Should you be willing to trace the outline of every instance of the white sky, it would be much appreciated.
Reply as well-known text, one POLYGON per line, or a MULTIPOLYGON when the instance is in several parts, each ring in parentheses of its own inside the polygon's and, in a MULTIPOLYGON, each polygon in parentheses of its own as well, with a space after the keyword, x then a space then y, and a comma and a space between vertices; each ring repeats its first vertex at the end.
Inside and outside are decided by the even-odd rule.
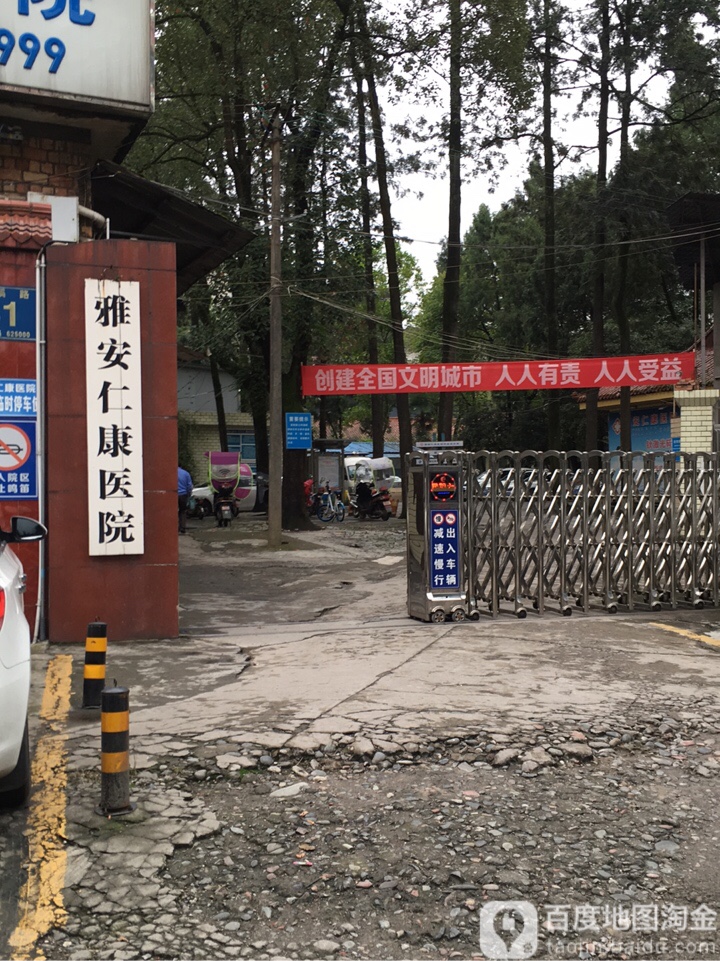
MULTIPOLYGON (((422 269, 425 281, 430 283, 436 274, 435 262, 448 231, 448 215, 449 187, 447 177, 432 178, 419 174, 404 176, 403 183, 408 192, 404 197, 391 199, 393 216, 399 224, 401 234, 416 241, 412 244, 403 244, 417 259, 422 269), (421 199, 416 198, 419 191, 424 195, 421 199)), ((464 180, 462 188, 461 215, 462 220, 461 237, 468 230, 475 214, 484 202, 494 213, 520 189, 527 173, 525 160, 516 148, 513 160, 500 175, 500 181, 493 193, 489 192, 487 181, 480 177, 464 180)))
MULTIPOLYGON (((449 190, 446 176, 432 178, 419 173, 403 177, 403 184, 408 192, 402 197, 392 196, 393 216, 400 226, 400 233, 419 242, 406 246, 414 254, 421 266, 425 280, 429 283, 436 275, 435 261, 447 232, 449 190), (424 193, 418 200, 417 191, 424 193)), ((488 188, 490 182, 481 176, 464 178, 462 187, 461 236, 467 231, 474 215, 483 202, 494 213, 522 187, 528 168, 527 141, 522 146, 507 144, 504 151, 507 162, 492 193, 488 188)), ((581 165, 567 161, 556 170, 556 177, 575 173, 596 163, 595 151, 591 147, 597 143, 597 125, 595 116, 576 117, 577 98, 570 93, 555 102, 554 136, 560 141, 590 148, 581 165)), ((408 103, 391 104, 384 91, 381 95, 382 108, 387 124, 408 122, 412 127, 412 110, 427 112, 427 108, 415 107, 408 112, 408 103)), ((448 110, 448 88, 446 83, 436 106, 438 118, 448 110)), ((645 93, 659 97, 665 85, 664 81, 655 79, 645 93)), ((566 0, 566 6, 579 11, 587 5, 587 0, 566 0)), ((616 158, 611 137, 608 161, 611 167, 616 158)), ((611 128, 617 118, 613 116, 617 109, 613 103, 611 107, 611 128)), ((445 157, 440 163, 447 167, 447 161, 445 157)), ((438 89, 443 89, 442 79, 438 89)))

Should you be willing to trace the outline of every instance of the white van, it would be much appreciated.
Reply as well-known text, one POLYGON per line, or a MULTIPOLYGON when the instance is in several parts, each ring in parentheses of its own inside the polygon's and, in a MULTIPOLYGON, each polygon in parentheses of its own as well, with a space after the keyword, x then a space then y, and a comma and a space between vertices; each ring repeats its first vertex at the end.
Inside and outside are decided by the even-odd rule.
POLYGON ((355 456, 346 456, 344 460, 345 477, 347 488, 354 492, 357 483, 364 481, 378 488, 382 487, 387 488, 392 487, 396 480, 395 470, 392 462, 388 457, 374 458, 355 456))

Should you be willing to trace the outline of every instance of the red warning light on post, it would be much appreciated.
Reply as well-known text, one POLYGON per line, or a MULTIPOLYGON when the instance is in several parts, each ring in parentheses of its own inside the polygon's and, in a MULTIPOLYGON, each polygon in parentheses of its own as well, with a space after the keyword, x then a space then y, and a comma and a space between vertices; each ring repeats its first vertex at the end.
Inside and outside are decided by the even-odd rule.
POLYGON ((430 492, 432 500, 442 502, 452 500, 457 497, 457 479, 456 475, 446 472, 436 473, 431 479, 430 484, 430 492))

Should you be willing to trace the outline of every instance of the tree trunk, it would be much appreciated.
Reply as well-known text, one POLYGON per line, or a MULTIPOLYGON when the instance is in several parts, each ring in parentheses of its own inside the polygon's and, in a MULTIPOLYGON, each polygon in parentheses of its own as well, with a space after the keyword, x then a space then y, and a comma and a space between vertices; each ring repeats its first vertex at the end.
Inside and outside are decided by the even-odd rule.
POLYGON ((220 376, 220 370, 214 353, 210 354, 210 366, 218 424, 218 431, 221 451, 228 451, 227 423, 224 406, 224 401, 220 376))
MULTIPOLYGON (((617 282, 613 306, 614 317, 618 328, 621 355, 629 355, 631 351, 630 329, 626 304, 628 265, 630 253, 631 227, 626 201, 627 196, 628 166, 630 145, 629 136, 632 96, 632 53, 631 30, 634 14, 634 8, 631 0, 626 0, 623 6, 620 26, 621 32, 624 81, 624 88, 621 95, 620 155, 615 180, 619 209, 619 241, 617 255, 617 282)), ((622 387, 620 393, 620 448, 627 451, 632 450, 631 424, 631 387, 622 387)))
MULTIPOLYGON (((448 0, 450 29, 450 60, 449 64, 450 100, 448 152, 449 186, 448 245, 446 266, 443 289, 442 338, 441 359, 443 363, 452 363, 457 355, 458 314, 459 310, 461 253, 461 159, 462 137, 461 114, 461 66, 462 20, 461 0, 448 0)), ((439 394, 438 440, 451 440, 453 432, 453 409, 454 393, 444 392, 439 394)))
MULTIPOLYGON (((362 82, 357 62, 353 62, 356 75, 356 98, 358 110, 358 126, 359 138, 358 157, 361 175, 360 187, 363 239, 363 260, 365 283, 365 300, 367 313, 374 317, 376 309, 376 295, 374 279, 374 261, 371 231, 371 216, 368 174, 367 139, 365 100, 362 82)), ((383 399, 381 395, 373 394, 371 398, 371 433, 373 448, 373 457, 382 457, 384 452, 385 417, 383 399)), ((367 320, 368 343, 368 363, 375 366, 379 361, 377 329, 374 319, 367 320)))
POLYGON ((257 468, 267 473, 269 465, 268 409, 269 404, 268 383, 269 361, 269 338, 266 332, 258 332, 257 336, 251 336, 246 332, 244 338, 247 351, 250 356, 263 358, 261 372, 256 368, 249 373, 245 370, 240 381, 241 394, 244 400, 244 409, 248 411, 252 417, 255 439, 257 468))
MULTIPOLYGON (((556 301, 555 207, 555 183, 554 174, 555 164, 552 122, 553 118, 552 102, 553 88, 553 26, 551 12, 551 0, 544 0, 543 7, 544 31, 545 35, 543 65, 543 137, 544 183, 544 303, 548 353, 553 359, 559 355, 559 334, 556 301)), ((550 391, 548 404, 547 443, 548 449, 559 449, 561 445, 560 428, 560 398, 555 391, 550 391)))
MULTIPOLYGON (((294 225, 294 256, 296 275, 310 282, 316 273, 316 247, 313 227, 308 221, 311 168, 313 158, 322 136, 331 101, 333 80, 336 74, 339 52, 345 40, 347 5, 336 0, 336 4, 343 14, 343 19, 328 42, 328 54, 317 80, 313 108, 307 110, 307 121, 292 139, 288 152, 289 170, 287 189, 294 225)), ((301 367, 307 363, 311 341, 314 309, 313 302, 301 296, 294 305, 295 326, 290 351, 290 364, 283 378, 283 408, 285 412, 301 411, 304 407, 301 384, 301 367)), ((283 527, 287 529, 306 529, 312 525, 307 515, 304 492, 304 483, 307 478, 307 455, 304 450, 284 450, 282 495, 283 505, 283 527)))
MULTIPOLYGON (((208 350, 210 365, 211 380, 213 387, 213 392, 217 419, 220 450, 228 451, 227 426, 219 367, 215 353, 208 350)), ((209 327, 210 321, 210 294, 206 278, 197 288, 200 296, 192 301, 192 309, 195 320, 205 327, 209 327)))
MULTIPOLYGON (((402 306, 400 292, 398 263, 388 181, 388 169, 384 141, 383 124, 372 65, 372 57, 364 1, 359 6, 361 31, 363 40, 364 67, 375 145, 377 174, 387 267, 394 354, 394 362, 401 365, 407 362, 404 343, 402 306)), ((396 394, 396 405, 398 417, 401 466, 403 489, 407 490, 405 455, 412 450, 412 437, 409 399, 407 394, 396 394)), ((406 497, 403 501, 403 514, 405 511, 406 497)))
MULTIPOLYGON (((596 201, 594 251, 592 321, 592 341, 594 356, 601 356, 604 352, 604 316, 606 220, 605 206, 606 202, 608 131, 610 48, 610 29, 609 0, 599 0, 601 23, 599 41, 601 54, 599 66, 600 76, 598 127, 598 164, 596 180, 596 201)), ((599 432, 598 389, 592 389, 586 393, 586 450, 598 449, 599 432)))

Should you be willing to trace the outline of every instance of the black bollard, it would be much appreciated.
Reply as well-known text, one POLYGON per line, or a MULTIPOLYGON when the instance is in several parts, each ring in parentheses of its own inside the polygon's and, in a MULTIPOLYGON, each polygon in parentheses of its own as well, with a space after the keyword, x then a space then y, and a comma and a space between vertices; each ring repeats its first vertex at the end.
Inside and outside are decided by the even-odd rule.
POLYGON ((107 625, 103 622, 93 622, 88 625, 86 638, 82 709, 99 709, 101 705, 101 694, 105 685, 106 669, 107 635, 107 625))
POLYGON ((101 802, 96 812, 107 817, 112 817, 130 813, 137 806, 130 801, 129 766, 129 688, 116 686, 102 690, 101 736, 101 802))

